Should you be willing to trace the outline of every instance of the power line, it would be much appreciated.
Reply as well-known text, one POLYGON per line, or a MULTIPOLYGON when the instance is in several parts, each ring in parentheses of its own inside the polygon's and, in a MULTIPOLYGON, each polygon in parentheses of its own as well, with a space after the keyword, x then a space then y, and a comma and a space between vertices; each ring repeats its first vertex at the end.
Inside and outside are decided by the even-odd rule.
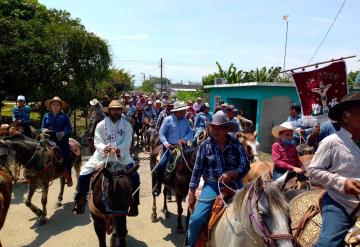
POLYGON ((343 0, 343 2, 334 19, 326 33, 319 45, 315 52, 309 61, 308 63, 309 65, 317 54, 319 50, 323 44, 329 33, 337 19, 345 4, 347 0, 343 0))

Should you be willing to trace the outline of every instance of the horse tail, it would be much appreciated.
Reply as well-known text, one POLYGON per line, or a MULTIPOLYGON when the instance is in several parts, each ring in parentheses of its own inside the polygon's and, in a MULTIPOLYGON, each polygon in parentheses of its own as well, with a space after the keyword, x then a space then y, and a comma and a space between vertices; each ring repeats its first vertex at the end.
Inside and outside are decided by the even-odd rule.
POLYGON ((0 176, 2 175, 5 177, 0 177, 0 223, 0 230, 1 230, 4 224, 6 217, 10 204, 11 200, 12 182, 10 177, 4 174, 2 174, 1 175, 2 171, 0 174, 0 176))

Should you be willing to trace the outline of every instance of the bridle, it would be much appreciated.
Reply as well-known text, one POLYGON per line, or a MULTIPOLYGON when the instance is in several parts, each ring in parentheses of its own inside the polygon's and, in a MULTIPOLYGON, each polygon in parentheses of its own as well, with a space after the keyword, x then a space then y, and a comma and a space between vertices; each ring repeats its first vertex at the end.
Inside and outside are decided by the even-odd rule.
POLYGON ((288 233, 281 233, 271 234, 268 228, 265 223, 261 212, 258 207, 258 203, 261 197, 267 195, 264 195, 264 188, 262 184, 262 187, 261 194, 257 196, 257 198, 252 197, 255 193, 254 185, 253 185, 249 188, 248 195, 248 199, 247 204, 246 206, 249 217, 251 224, 256 232, 260 235, 264 242, 266 246, 270 246, 271 247, 276 246, 275 241, 278 240, 293 240, 293 238, 292 234, 288 233), (254 200, 256 206, 254 209, 253 204, 254 200))

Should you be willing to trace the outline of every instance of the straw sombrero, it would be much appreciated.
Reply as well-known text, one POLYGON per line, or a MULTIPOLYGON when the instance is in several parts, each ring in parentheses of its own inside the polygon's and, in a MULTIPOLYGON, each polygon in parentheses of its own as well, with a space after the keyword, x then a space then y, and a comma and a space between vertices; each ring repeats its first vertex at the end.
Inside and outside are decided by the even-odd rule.
POLYGON ((283 131, 289 130, 293 131, 294 130, 290 122, 285 122, 279 125, 274 126, 272 129, 272 134, 275 138, 279 138, 279 133, 283 131))
POLYGON ((114 109, 116 108, 120 109, 124 109, 124 107, 119 100, 112 100, 109 105, 108 107, 104 107, 103 111, 107 113, 109 113, 109 109, 114 109))
POLYGON ((45 105, 47 109, 51 110, 51 104, 54 102, 59 102, 61 105, 62 109, 66 109, 68 107, 68 103, 63 100, 61 100, 61 98, 57 96, 56 96, 51 99, 49 99, 45 101, 45 105))

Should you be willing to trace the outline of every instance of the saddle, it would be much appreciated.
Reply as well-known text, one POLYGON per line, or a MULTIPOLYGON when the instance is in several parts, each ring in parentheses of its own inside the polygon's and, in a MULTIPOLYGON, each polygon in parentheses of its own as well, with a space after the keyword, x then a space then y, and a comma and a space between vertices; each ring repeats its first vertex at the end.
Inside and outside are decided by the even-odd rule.
POLYGON ((295 246, 306 247, 312 247, 319 237, 322 223, 321 210, 321 201, 325 192, 322 190, 309 190, 298 195, 293 198, 290 202, 290 216, 292 221, 291 226, 292 233, 294 237, 295 246))
POLYGON ((225 206, 223 200, 219 195, 215 200, 213 204, 211 212, 208 223, 203 229, 196 242, 195 247, 206 247, 209 239, 210 233, 211 231, 224 213, 225 211, 225 206))
POLYGON ((175 149, 171 151, 171 155, 169 160, 166 166, 165 173, 165 181, 169 181, 175 170, 182 156, 180 148, 175 148, 175 149))
POLYGON ((62 163, 63 159, 62 153, 59 147, 58 147, 54 141, 47 139, 43 139, 45 140, 40 140, 40 145, 44 147, 50 154, 51 157, 55 159, 58 163, 62 163))

